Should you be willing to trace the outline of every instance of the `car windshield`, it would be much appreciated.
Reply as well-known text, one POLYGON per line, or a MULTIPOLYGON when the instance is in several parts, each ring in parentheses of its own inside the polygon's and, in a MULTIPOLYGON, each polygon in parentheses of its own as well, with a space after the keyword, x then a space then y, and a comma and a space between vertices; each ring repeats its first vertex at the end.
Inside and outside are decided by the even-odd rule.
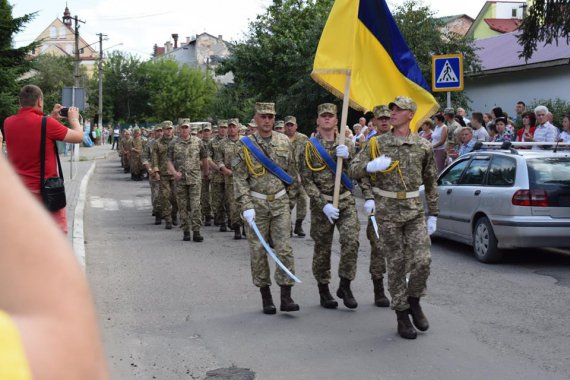
POLYGON ((546 185, 555 185, 570 186, 570 157, 544 157, 542 158, 529 159, 527 162, 529 170, 529 178, 531 187, 538 187, 546 185))

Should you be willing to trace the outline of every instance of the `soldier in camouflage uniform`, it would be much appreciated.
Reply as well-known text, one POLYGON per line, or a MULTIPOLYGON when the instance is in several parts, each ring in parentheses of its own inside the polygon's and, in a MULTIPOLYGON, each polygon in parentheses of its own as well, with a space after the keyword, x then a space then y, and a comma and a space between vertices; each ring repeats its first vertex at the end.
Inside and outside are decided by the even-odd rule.
POLYGON ((133 129, 133 136, 131 140, 131 147, 129 157, 130 161, 130 165, 131 179, 138 181, 142 181, 143 170, 142 159, 142 155, 144 144, 141 134, 140 128, 137 127, 133 129))
POLYGON ((130 173, 130 158, 131 138, 129 130, 124 130, 121 138, 119 142, 120 147, 119 148, 121 159, 121 163, 125 173, 130 173))
MULTIPOLYGON (((152 168, 154 179, 160 181, 160 202, 162 209, 162 218, 166 222, 165 229, 172 229, 172 224, 177 225, 178 208, 176 198, 176 190, 174 178, 168 171, 167 162, 168 145, 176 138, 173 135, 173 125, 171 121, 162 121, 163 131, 163 136, 154 143, 151 153, 152 161, 152 168)), ((157 216, 155 220, 156 225, 161 224, 161 217, 157 216)))
MULTIPOLYGON (((201 201, 201 209, 202 216, 205 222, 204 226, 211 226, 212 218, 213 220, 212 209, 211 192, 210 188, 211 184, 210 175, 210 169, 209 164, 205 171, 204 171, 202 176, 201 201)), ((212 140, 212 128, 210 122, 204 122, 201 126, 202 135, 201 139, 205 146, 208 152, 209 157, 212 157, 212 146, 211 148, 212 140)))
POLYGON ((438 211, 437 174, 432 147, 429 142, 410 130, 409 125, 416 110, 416 104, 412 99, 405 97, 397 97, 389 106, 391 113, 392 132, 373 138, 355 159, 351 167, 351 174, 356 178, 369 177, 374 195, 376 215, 380 231, 379 248, 386 253, 388 268, 388 282, 393 308, 397 315, 399 336, 408 339, 416 339, 417 333, 409 318, 411 313, 414 326, 423 332, 430 327, 419 303, 420 298, 426 294, 426 287, 431 264, 429 229, 431 234, 435 229, 435 222, 438 211), (422 183, 425 187, 425 193, 430 216, 426 227, 423 203, 419 196, 419 188, 422 183), (405 280, 409 272, 409 281, 405 280))
POLYGON ((183 241, 190 241, 190 222, 193 233, 192 240, 196 242, 202 242, 203 238, 200 233, 202 223, 200 202, 201 198, 201 188, 202 172, 207 175, 208 167, 208 153, 204 142, 195 136, 190 136, 190 124, 184 121, 180 126, 179 137, 172 141, 168 146, 168 158, 167 165, 169 174, 173 177, 176 183, 176 187, 177 203, 179 208, 181 227, 183 230, 183 241))
MULTIPOLYGON (((295 116, 286 116, 284 119, 285 133, 289 138, 293 147, 293 151, 299 173, 301 172, 301 162, 305 145, 308 140, 307 136, 301 133, 297 132, 297 124, 295 116)), ((302 224, 306 216, 307 211, 308 197, 301 180, 299 177, 299 190, 295 199, 290 198, 290 209, 297 207, 296 212, 296 219, 294 233, 300 237, 306 237, 304 230, 303 232, 302 224)))
POLYGON ((216 148, 214 160, 225 180, 225 199, 227 199, 229 204, 230 218, 234 232, 234 239, 238 240, 241 239, 241 231, 243 224, 240 217, 240 209, 235 197, 231 165, 232 159, 238 155, 240 151, 239 140, 239 119, 228 119, 227 137, 220 144, 218 150, 216 148))
POLYGON ((210 154, 213 162, 210 166, 213 169, 211 173, 211 192, 212 206, 214 213, 214 225, 219 226, 220 232, 226 232, 227 228, 226 224, 228 211, 226 207, 227 201, 225 194, 225 179, 218 166, 215 158, 220 155, 220 148, 222 141, 226 138, 228 129, 227 120, 218 120, 218 135, 212 139, 210 154))
MULTIPOLYGON (((266 169, 240 141, 239 146, 240 152, 232 161, 234 188, 236 199, 248 224, 256 223, 261 233, 267 239, 272 238, 276 255, 289 270, 294 274, 294 259, 290 241, 290 219, 289 200, 285 183, 266 169)), ((286 136, 272 131, 275 115, 274 103, 256 103, 255 121, 259 129, 254 135, 248 137, 259 150, 289 174, 293 179, 297 178, 296 162, 293 156, 291 144, 286 136)), ((269 265, 266 253, 255 233, 250 229, 247 234, 250 249, 253 284, 260 288, 263 304, 263 313, 274 315, 276 311, 270 291, 271 282, 269 265)), ((281 289, 281 311, 297 311, 300 307, 291 299, 291 289, 294 281, 278 267, 275 272, 275 280, 281 289)), ((289 189, 294 196, 296 182, 289 189)))
MULTIPOLYGON (((310 234, 315 243, 312 268, 314 277, 317 280, 321 306, 325 308, 335 308, 339 306, 330 293, 328 284, 331 278, 331 250, 335 224, 339 232, 341 249, 338 273, 340 278, 340 285, 337 291, 337 296, 343 299, 344 305, 349 308, 357 308, 357 303, 350 288, 350 282, 355 279, 359 242, 358 238, 360 227, 356 207, 355 199, 351 191, 342 181, 338 209, 332 205, 335 182, 335 175, 326 165, 312 143, 307 141, 304 148, 301 163, 302 170, 301 174, 305 188, 311 200, 311 225, 310 234)), ((320 144, 327 152, 336 166, 337 156, 344 159, 343 171, 348 172, 348 166, 355 152, 355 147, 352 140, 346 140, 345 145, 338 145, 337 126, 338 121, 336 105, 329 103, 319 105, 317 122, 320 133, 316 138, 320 144)))
POLYGON ((160 124, 154 127, 150 137, 143 151, 143 165, 149 174, 148 178, 151 191, 152 217, 153 216, 161 218, 162 213, 161 212, 159 192, 159 187, 160 181, 157 181, 152 174, 152 167, 151 163, 152 159, 151 155, 152 147, 156 141, 162 136, 162 127, 160 124))

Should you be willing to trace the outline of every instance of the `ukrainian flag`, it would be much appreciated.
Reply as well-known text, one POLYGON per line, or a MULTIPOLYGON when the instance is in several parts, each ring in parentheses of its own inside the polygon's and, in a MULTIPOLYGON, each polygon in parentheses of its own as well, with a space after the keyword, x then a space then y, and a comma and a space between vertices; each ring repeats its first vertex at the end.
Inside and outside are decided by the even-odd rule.
POLYGON ((387 5, 384 0, 336 0, 332 8, 319 42, 311 75, 314 80, 342 99, 344 91, 346 75, 351 74, 350 99, 350 107, 364 111, 372 110, 375 105, 388 104, 398 96, 408 96, 417 103, 418 108, 410 126, 415 132, 422 120, 434 114, 440 106, 430 92, 429 88, 387 5))

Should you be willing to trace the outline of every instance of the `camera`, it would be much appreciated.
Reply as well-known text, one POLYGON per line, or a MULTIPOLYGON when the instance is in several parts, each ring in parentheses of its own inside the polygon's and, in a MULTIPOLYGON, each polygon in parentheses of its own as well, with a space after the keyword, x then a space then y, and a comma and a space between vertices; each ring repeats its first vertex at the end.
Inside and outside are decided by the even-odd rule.
POLYGON ((68 117, 68 113, 69 109, 68 107, 65 107, 60 109, 59 114, 62 117, 68 118, 66 117, 68 117))

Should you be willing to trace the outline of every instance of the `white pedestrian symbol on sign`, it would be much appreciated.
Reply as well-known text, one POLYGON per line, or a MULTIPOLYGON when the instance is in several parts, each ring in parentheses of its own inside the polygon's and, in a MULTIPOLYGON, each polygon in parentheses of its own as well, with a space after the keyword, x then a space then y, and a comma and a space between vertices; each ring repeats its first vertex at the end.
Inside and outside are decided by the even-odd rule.
POLYGON ((443 68, 441 71, 439 76, 437 80, 437 83, 455 83, 459 81, 449 62, 449 60, 446 60, 443 68))

